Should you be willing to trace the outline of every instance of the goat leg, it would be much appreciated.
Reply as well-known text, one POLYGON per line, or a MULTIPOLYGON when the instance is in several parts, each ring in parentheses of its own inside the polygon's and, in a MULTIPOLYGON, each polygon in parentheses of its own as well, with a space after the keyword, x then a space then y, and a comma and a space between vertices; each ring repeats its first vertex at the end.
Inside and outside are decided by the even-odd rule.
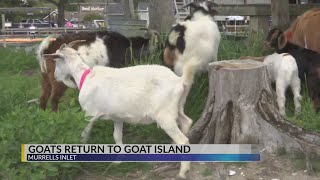
POLYGON ((84 130, 81 134, 81 140, 80 142, 85 144, 85 142, 86 144, 88 140, 93 126, 96 120, 98 120, 102 115, 103 114, 99 114, 97 115, 91 119, 90 120, 89 124, 86 126, 84 130))
MULTIPOLYGON (((122 138, 123 136, 123 132, 122 134, 123 128, 123 122, 115 121, 114 124, 114 129, 113 136, 116 144, 123 144, 122 138)), ((120 164, 122 162, 120 161, 115 161, 112 163, 116 164, 120 164)))

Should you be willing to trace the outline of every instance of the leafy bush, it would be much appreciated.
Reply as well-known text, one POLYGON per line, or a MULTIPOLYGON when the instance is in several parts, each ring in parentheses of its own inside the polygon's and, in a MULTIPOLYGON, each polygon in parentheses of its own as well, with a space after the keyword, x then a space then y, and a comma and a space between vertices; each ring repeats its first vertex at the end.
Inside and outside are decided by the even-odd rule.
POLYGON ((88 22, 92 22, 94 20, 102 20, 105 18, 103 16, 97 13, 88 13, 84 16, 83 20, 88 22))

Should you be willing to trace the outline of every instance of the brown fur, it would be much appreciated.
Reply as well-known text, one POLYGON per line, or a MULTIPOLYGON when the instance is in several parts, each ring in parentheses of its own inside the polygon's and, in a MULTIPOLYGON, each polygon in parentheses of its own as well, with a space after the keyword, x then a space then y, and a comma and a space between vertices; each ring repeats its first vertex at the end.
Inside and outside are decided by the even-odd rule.
POLYGON ((285 47, 287 43, 287 39, 285 35, 284 34, 283 32, 279 37, 278 40, 278 47, 281 49, 285 47))
POLYGON ((171 69, 173 69, 174 66, 177 60, 179 53, 178 55, 177 49, 173 49, 172 51, 169 47, 167 47, 164 49, 163 60, 165 65, 171 69))
POLYGON ((42 93, 40 99, 40 108, 44 110, 46 109, 47 104, 49 97, 51 100, 51 107, 52 111, 57 112, 58 108, 58 104, 60 99, 66 90, 68 88, 61 82, 57 82, 54 76, 55 66, 55 62, 51 59, 47 59, 46 62, 47 69, 47 73, 43 73, 41 74, 42 78, 41 81, 42 93))
POLYGON ((307 47, 307 48, 317 52, 320 53, 320 8, 315 8, 306 12, 297 18, 291 25, 287 30, 286 32, 292 32, 292 39, 290 39, 290 43, 291 42, 298 45, 302 47, 307 47))

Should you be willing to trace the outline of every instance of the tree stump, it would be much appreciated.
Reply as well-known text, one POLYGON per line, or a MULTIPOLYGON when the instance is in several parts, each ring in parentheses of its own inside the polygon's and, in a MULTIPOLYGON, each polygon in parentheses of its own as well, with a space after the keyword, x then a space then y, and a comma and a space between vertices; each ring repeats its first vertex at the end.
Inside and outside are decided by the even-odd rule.
POLYGON ((209 91, 206 106, 200 118, 191 129, 188 135, 190 143, 213 144, 261 144, 269 152, 275 152, 280 149, 284 149, 289 152, 296 151, 309 154, 312 153, 320 156, 320 134, 315 132, 309 132, 287 121, 279 114, 276 102, 276 95, 269 80, 266 67, 263 63, 251 60, 232 60, 228 61, 213 62, 209 66, 209 91))

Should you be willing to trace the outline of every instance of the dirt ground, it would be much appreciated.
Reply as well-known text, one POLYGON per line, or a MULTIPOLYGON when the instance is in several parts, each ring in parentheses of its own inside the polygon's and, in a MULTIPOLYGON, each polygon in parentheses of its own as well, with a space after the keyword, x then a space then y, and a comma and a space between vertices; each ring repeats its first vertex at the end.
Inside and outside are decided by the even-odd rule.
MULTIPOLYGON (((307 170, 297 170, 297 169, 289 158, 285 156, 278 156, 264 153, 262 156, 263 160, 259 162, 241 163, 191 163, 191 170, 188 174, 188 179, 191 180, 260 180, 320 180, 320 173, 318 172, 310 176, 307 170)), ((154 170, 147 172, 140 171, 132 172, 121 177, 106 176, 106 177, 91 176, 89 175, 78 178, 78 180, 98 180, 102 179, 107 180, 119 180, 126 179, 135 180, 133 179, 142 180, 156 180, 160 179, 169 180, 178 179, 176 176, 178 172, 179 163, 160 163, 155 166, 154 170)))

